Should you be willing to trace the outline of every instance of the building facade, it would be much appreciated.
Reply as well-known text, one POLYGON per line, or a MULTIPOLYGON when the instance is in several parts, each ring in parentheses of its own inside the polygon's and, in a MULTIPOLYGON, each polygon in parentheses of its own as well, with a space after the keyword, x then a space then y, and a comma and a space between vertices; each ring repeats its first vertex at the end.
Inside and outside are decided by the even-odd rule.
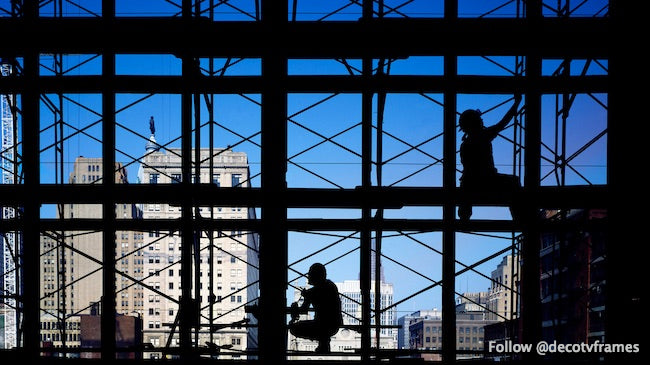
POLYGON ((510 320, 516 317, 516 313, 518 310, 518 300, 517 293, 519 269, 518 256, 506 255, 498 265, 496 269, 491 272, 491 285, 488 291, 487 305, 487 318, 494 321, 501 321, 510 320))
MULTIPOLYGON (((469 352, 464 357, 468 357, 483 356, 478 353, 484 350, 485 336, 485 327, 496 322, 494 321, 485 319, 482 314, 457 314, 456 323, 456 349, 469 352), (470 352, 476 352, 474 355, 470 352)), ((442 349, 442 322, 441 318, 434 318, 428 319, 422 318, 418 318, 412 321, 409 329, 410 335, 410 349, 424 350, 421 356, 428 360, 440 360, 440 354, 435 352, 442 349), (435 350, 431 353, 427 354, 425 350, 435 350)), ((464 355, 457 355, 461 357, 464 355)))
MULTIPOLYGON (((258 237, 256 233, 237 230, 202 232, 193 261, 193 296, 200 304, 201 329, 198 335, 199 346, 209 342, 219 346, 230 347, 229 351, 222 351, 220 357, 243 358, 242 351, 257 348, 257 335, 255 327, 237 326, 231 328, 230 324, 243 321, 254 326, 255 318, 245 312, 245 306, 254 303, 258 296, 258 237)), ((182 294, 180 266, 182 239, 178 232, 149 231, 144 234, 143 255, 145 280, 145 310, 143 316, 144 343, 158 348, 168 346, 174 347, 179 345, 178 329, 173 331, 179 308, 178 302, 182 294)), ((249 173, 247 157, 245 153, 215 148, 212 158, 209 149, 202 149, 200 153, 202 162, 200 177, 192 176, 193 181, 228 188, 248 188, 249 173), (213 159, 213 169, 209 168, 209 158, 213 159)), ((139 182, 153 184, 173 184, 181 182, 181 149, 171 149, 161 152, 150 139, 139 175, 139 182)), ((255 210, 247 207, 196 207, 195 215, 212 219, 255 219, 255 210)), ((181 211, 179 206, 158 203, 142 205, 143 219, 180 219, 181 211)), ((153 351, 149 357, 162 356, 153 351)))
POLYGON ((398 318, 397 323, 399 327, 398 330, 398 341, 397 343, 398 349, 410 349, 410 326, 411 322, 420 319, 441 319, 441 312, 436 308, 430 310, 423 310, 417 311, 407 315, 398 318))
MULTIPOLYGON (((52 317, 66 318, 66 322, 81 314, 99 314, 102 291, 102 269, 103 231, 44 231, 41 236, 41 257, 40 262, 42 274, 40 284, 42 297, 41 302, 44 323, 49 323, 52 317)), ((117 293, 116 310, 118 314, 143 314, 144 304, 141 285, 126 277, 122 273, 136 279, 141 279, 143 261, 139 250, 142 244, 143 235, 141 232, 117 231, 115 235, 116 255, 116 289, 117 293)), ((102 158, 89 158, 80 156, 76 158, 68 180, 68 184, 101 184, 103 179, 103 167, 102 158)), ((102 218, 103 213, 100 205, 86 204, 62 204, 57 206, 56 217, 69 219, 78 218, 94 219, 102 218)), ((123 219, 138 219, 140 214, 136 206, 132 204, 117 204, 115 208, 116 216, 123 219)), ((118 184, 128 183, 126 170, 120 163, 116 163, 114 180, 118 184)), ((68 325, 61 324, 57 328, 61 333, 61 345, 68 337, 63 331, 68 325)))
MULTIPOLYGON (((456 349, 467 353, 457 355, 457 358, 465 358, 482 357, 481 353, 484 349, 486 327, 498 321, 488 319, 484 303, 487 293, 481 292, 479 293, 463 293, 463 296, 456 299, 456 349)), ((442 316, 440 312, 428 314, 424 312, 422 316, 412 318, 409 323, 409 348, 422 351, 420 356, 428 360, 441 361, 440 352, 442 348, 442 316)))
POLYGON ((591 224, 596 228, 599 222, 606 222, 607 212, 603 210, 581 210, 547 211, 546 218, 550 220, 563 220, 572 222, 576 228, 565 232, 549 233, 542 234, 540 257, 541 275, 541 293, 542 339, 549 341, 557 341, 562 343, 605 342, 605 304, 606 240, 604 231, 596 229, 584 229, 579 226, 591 224))

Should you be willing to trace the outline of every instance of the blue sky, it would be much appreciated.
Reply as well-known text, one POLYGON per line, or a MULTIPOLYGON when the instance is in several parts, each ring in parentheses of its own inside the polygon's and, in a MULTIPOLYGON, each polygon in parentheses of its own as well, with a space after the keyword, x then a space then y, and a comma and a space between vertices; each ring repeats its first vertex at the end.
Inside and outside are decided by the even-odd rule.
MULTIPOLYGON (((289 187, 352 188, 361 184, 361 111, 359 94, 289 94, 287 111, 291 117, 288 126, 288 154, 299 167, 289 164, 287 182, 289 187), (343 132, 332 140, 341 146, 327 142, 303 153, 305 149, 323 141, 315 132, 327 138, 343 132), (322 176, 318 177, 300 167, 322 176)), ((386 101, 383 127, 385 132, 383 161, 395 157, 383 170, 383 185, 408 186, 441 186, 441 163, 430 165, 442 156, 442 137, 433 138, 442 132, 443 98, 441 94, 388 94, 386 101), (409 144, 420 148, 406 153, 409 144)), ((149 117, 154 116, 156 123, 156 139, 162 145, 180 137, 180 95, 147 95, 121 94, 116 97, 117 119, 116 160, 128 165, 129 180, 135 183, 139 164, 132 161, 144 154, 145 140, 133 132, 149 138, 149 117)), ((400 300, 441 278, 441 257, 431 249, 441 250, 441 234, 436 232, 400 236, 395 232, 386 232, 383 249, 385 256, 405 264, 407 269, 384 258, 386 280, 395 284, 395 301, 400 300), (410 272, 408 268, 423 274, 429 278, 410 272)), ((215 95, 215 121, 225 128, 215 127, 214 145, 218 147, 237 144, 234 150, 247 152, 252 176, 260 172, 260 117, 260 95, 215 95), (239 144, 242 139, 224 128, 246 137, 253 136, 250 141, 239 144)), ((101 157, 101 95, 66 94, 63 101, 64 119, 69 125, 64 134, 68 137, 80 129, 84 132, 68 138, 64 145, 66 177, 76 156, 101 157)), ((567 155, 571 155, 606 129, 607 96, 581 94, 576 97, 568 118, 566 135, 567 155)), ((594 143, 571 161, 577 172, 568 171, 567 185, 606 184, 606 135, 594 143)), ((156 75, 180 75, 181 61, 170 55, 117 55, 117 74, 156 75)), ((457 259, 468 265, 510 245, 510 233, 505 232, 497 237, 457 234, 457 259)), ((486 124, 495 124, 510 106, 512 95, 458 95, 458 113, 469 107, 483 110, 486 124)), ((515 62, 515 57, 477 57, 459 57, 459 73, 467 75, 508 75, 515 62)), ((54 116, 44 101, 41 113, 42 183, 54 183, 53 128, 54 116)), ((293 232, 289 234, 290 263, 339 239, 334 236, 293 232)), ((391 74, 442 75, 442 57, 411 57, 391 64, 391 74)), ((117 0, 117 15, 172 15, 178 8, 163 1, 138 2, 117 0)), ((335 60, 289 60, 289 74, 347 74, 347 68, 335 60)), ((513 16, 516 2, 467 0, 458 2, 461 16, 477 16, 501 4, 508 4, 491 15, 513 16)), ((331 279, 339 281, 358 278, 358 250, 328 265, 331 279)), ((350 1, 330 1, 298 0, 299 20, 310 20, 344 5, 350 1)), ((555 125, 556 95, 545 95, 543 99, 543 142, 552 149, 557 139, 555 125)), ((313 257, 294 266, 303 273, 313 261, 327 262, 358 246, 358 234, 313 257)), ((84 63, 70 71, 70 75, 99 74, 102 58, 91 55, 68 55, 65 62, 68 67, 84 63)), ((436 288, 407 301, 398 307, 398 314, 440 306, 440 289, 436 288)), ((442 0, 416 0, 399 9, 411 16, 442 16, 442 0)), ((384 212, 386 217, 419 219, 441 217, 441 209, 433 207, 413 207, 384 212)), ((290 209, 289 217, 360 217, 361 210, 290 209)), ((495 159, 499 172, 512 173, 512 144, 500 137, 494 143, 495 159)), ((490 286, 487 280, 474 273, 466 273, 457 278, 457 291, 484 291, 490 286)), ((235 64, 226 69, 226 75, 260 75, 260 59, 233 60, 235 64)), ((506 208, 476 208, 474 218, 509 218, 506 208)), ((327 20, 355 20, 360 14, 360 7, 353 6, 327 20)), ((606 2, 588 1, 573 14, 595 14, 606 2)), ((587 75, 606 74, 607 60, 589 64, 587 75)), ((477 268, 488 276, 500 261, 500 256, 477 268)), ((247 20, 232 10, 220 7, 224 13, 217 16, 229 20, 247 20)), ((550 75, 559 65, 559 60, 544 60, 544 73, 550 75)), ((231 5, 254 12, 253 1, 230 1, 231 5)), ((46 75, 53 62, 52 57, 43 55, 41 73, 46 75)), ((70 15, 84 15, 79 8, 66 3, 70 15)), ((571 69, 578 73, 586 61, 574 61, 571 69)), ((86 1, 83 5, 91 10, 98 8, 99 1, 86 1)), ((542 182, 545 186, 557 184, 552 174, 542 182)), ((543 161, 542 176, 551 171, 551 165, 543 161)), ((385 1, 386 6, 396 7, 404 1, 385 1)), ((509 138, 515 136, 512 126, 502 134, 509 138)), ((44 207, 43 216, 53 216, 52 207, 44 207)), ((202 130, 203 146, 207 146, 207 127, 202 130)), ((226 60, 215 60, 215 69, 222 67, 226 60)), ((543 156, 553 159, 552 153, 543 147, 543 156)), ((360 60, 349 60, 351 65, 360 68, 360 60)), ((49 99, 58 103, 58 95, 47 95, 49 99)), ((259 186, 259 177, 252 180, 252 186, 259 186)), ((207 112, 202 110, 202 121, 207 121, 207 112)), ((179 139, 169 147, 181 147, 179 139)), ((557 1, 544 1, 555 8, 557 1)), ((353 232, 336 232, 345 237, 353 232)), ((208 68, 207 60, 202 60, 202 66, 208 68)), ((376 123, 377 107, 372 120, 376 123)))

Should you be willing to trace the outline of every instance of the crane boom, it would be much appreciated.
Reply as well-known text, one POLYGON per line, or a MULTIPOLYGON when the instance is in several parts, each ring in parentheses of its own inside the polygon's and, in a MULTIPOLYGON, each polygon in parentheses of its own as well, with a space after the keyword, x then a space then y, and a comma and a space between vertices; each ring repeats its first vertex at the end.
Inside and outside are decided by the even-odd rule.
MULTIPOLYGON (((11 348, 17 346, 17 325, 18 321, 17 302, 17 258, 19 257, 17 249, 18 232, 0 232, 0 241, 2 245, 2 277, 3 286, 2 291, 4 299, 2 302, 5 316, 4 330, 5 348, 11 348)), ((0 165, 2 176, 1 184, 16 184, 16 149, 13 112, 11 107, 15 97, 10 94, 1 94, 0 99, 1 127, 0 165)), ((9 206, 0 206, 1 213, 0 220, 13 220, 16 216, 16 208, 9 206)), ((12 65, 3 61, 0 65, 1 77, 7 77, 11 75, 12 65)))

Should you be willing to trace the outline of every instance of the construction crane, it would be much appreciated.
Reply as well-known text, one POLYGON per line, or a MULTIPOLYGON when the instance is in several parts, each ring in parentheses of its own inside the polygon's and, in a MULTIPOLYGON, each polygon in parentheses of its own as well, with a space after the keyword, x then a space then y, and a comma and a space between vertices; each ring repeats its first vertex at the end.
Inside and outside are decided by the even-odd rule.
MULTIPOLYGON (((18 325, 19 321, 18 300, 18 273, 19 265, 16 265, 19 257, 20 243, 20 237, 18 232, 0 232, 0 241, 2 245, 2 270, 1 274, 3 285, 2 292, 4 315, 4 327, 0 330, 4 331, 5 349, 18 346, 18 325)), ((15 95, 7 94, 1 94, 0 99, 1 127, 0 166, 2 177, 1 184, 15 184, 17 180, 17 145, 15 137, 15 124, 14 111, 12 107, 15 103, 15 95)), ((1 213, 0 220, 13 220, 16 216, 16 208, 11 206, 0 206, 1 213)), ((0 65, 1 77, 9 77, 12 73, 12 63, 2 59, 0 65)))

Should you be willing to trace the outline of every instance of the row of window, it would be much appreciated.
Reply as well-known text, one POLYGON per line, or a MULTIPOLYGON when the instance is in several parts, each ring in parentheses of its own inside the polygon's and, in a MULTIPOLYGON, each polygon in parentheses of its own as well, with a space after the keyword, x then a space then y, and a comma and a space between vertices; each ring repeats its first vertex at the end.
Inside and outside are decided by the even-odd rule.
MULTIPOLYGON (((62 322, 56 321, 57 322, 49 321, 41 321, 40 324, 40 329, 45 330, 61 330, 62 328, 62 322)), ((65 324, 65 328, 68 330, 79 330, 80 328, 80 322, 72 321, 66 321, 65 324)))
MULTIPOLYGON (((139 301, 137 300, 133 302, 135 307, 143 307, 144 305, 144 301, 139 301)), ((120 302, 121 306, 122 307, 129 307, 129 301, 127 300, 123 300, 120 302)))
MULTIPOLYGON (((482 327, 472 326, 474 327, 457 327, 457 330, 459 334, 471 334, 484 333, 484 327, 480 326, 482 327)), ((440 326, 427 327, 429 326, 423 328, 426 333, 442 333, 442 327, 440 326)))
MULTIPOLYGON (((54 333, 50 334, 40 334, 40 340, 41 342, 62 341, 63 335, 62 337, 60 333, 54 333)), ((80 334, 76 333, 69 333, 64 337, 66 337, 66 341, 80 341, 80 334)))
MULTIPOLYGON (((471 343, 475 344, 482 343, 484 339, 484 337, 457 337, 458 343, 471 343)), ((442 337, 434 337, 426 336, 425 338, 424 336, 425 343, 442 343, 442 337)))
MULTIPOLYGON (((242 187, 242 174, 231 174, 231 187, 242 187)), ((156 184, 160 182, 160 173, 149 173, 149 184, 156 184)), ((182 175, 178 173, 171 173, 170 176, 170 183, 175 184, 182 182, 182 175)), ((213 174, 211 183, 217 186, 217 187, 221 187, 221 174, 213 174)), ((192 183, 196 183, 196 175, 192 174, 192 183)))
MULTIPOLYGON (((148 264, 157 264, 161 263, 161 256, 148 256, 148 264)), ((175 263, 175 255, 167 255, 167 263, 175 263)), ((231 256, 230 261, 232 264, 237 263, 238 259, 234 256, 231 256)), ((235 250, 241 247, 237 244, 234 244, 230 249, 235 250)), ((128 264, 128 259, 123 259, 121 264, 128 264)), ((207 258, 205 263, 209 264, 210 262, 209 258, 207 258)), ((200 258, 200 264, 204 263, 203 258, 200 258)), ((223 261, 217 262, 217 265, 223 263, 223 261)), ((151 274, 153 269, 150 269, 150 274, 151 274)))
MULTIPOLYGON (((148 251, 161 251, 161 242, 154 242, 148 246, 148 251)), ((173 242, 168 242, 168 251, 174 251, 176 247, 179 251, 182 244, 173 242)), ((241 243, 236 242, 231 242, 230 248, 233 250, 237 250, 243 248, 241 243)), ((202 264, 204 258, 206 259, 206 263, 210 263, 209 255, 201 255, 200 258, 202 264)), ((232 235, 241 236, 243 231, 239 230, 237 231, 232 231, 232 235)), ((222 263, 222 256, 217 256, 217 263, 220 264, 222 263)), ((231 255, 231 262, 236 262, 234 258, 231 255)), ((153 233, 158 235, 159 233, 153 233)))
MULTIPOLYGON (((161 343, 161 341, 160 337, 153 337, 149 339, 149 341, 154 347, 159 347, 161 343)), ((232 336, 229 342, 233 345, 240 345, 242 344, 242 340, 240 337, 232 336)), ((171 342, 178 346, 180 344, 180 340, 178 338, 174 338, 171 342)), ((156 322, 149 322, 149 328, 161 328, 159 327, 155 327, 156 326, 156 322), (150 327, 153 325, 154 327, 150 327)))

